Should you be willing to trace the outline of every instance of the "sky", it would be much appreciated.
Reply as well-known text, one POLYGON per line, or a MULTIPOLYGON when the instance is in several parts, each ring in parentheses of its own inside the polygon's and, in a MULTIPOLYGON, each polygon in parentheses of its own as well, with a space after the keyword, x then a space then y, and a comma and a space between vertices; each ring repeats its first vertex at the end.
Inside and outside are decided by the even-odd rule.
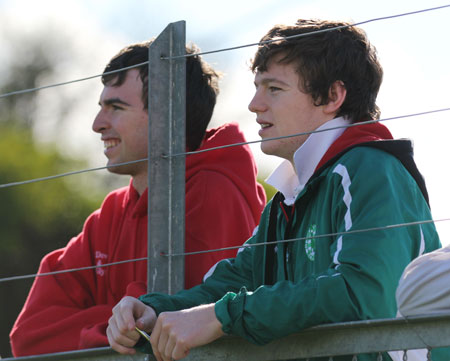
MULTIPOLYGON (((159 34, 170 22, 186 20, 187 41, 194 41, 204 52, 257 42, 276 23, 293 23, 298 18, 324 18, 357 22, 446 5, 446 1, 390 0, 365 1, 357 0, 306 0, 213 1, 193 1, 83 0, 0 0, 0 15, 3 21, 8 20, 10 34, 21 33, 33 40, 40 29, 51 26, 54 31, 65 32, 72 39, 69 46, 76 50, 72 59, 62 61, 56 78, 42 78, 42 85, 76 79, 101 73, 106 63, 120 48, 131 43, 143 41, 159 34)), ((435 11, 367 23, 361 26, 377 49, 384 72, 384 79, 378 98, 382 119, 450 107, 448 84, 450 80, 450 54, 448 22, 450 7, 435 11)), ((434 219, 450 218, 449 195, 448 135, 450 115, 449 111, 429 115, 412 117, 384 122, 396 138, 412 138, 415 146, 415 159, 427 183, 434 219)), ((65 128, 57 135, 65 151, 90 157, 93 166, 102 166, 105 162, 99 136, 93 133, 90 127, 98 108, 97 101, 102 88, 98 78, 79 84, 39 92, 37 114, 42 120, 36 131, 42 141, 55 137, 52 131, 59 120, 54 117, 56 104, 52 104, 52 92, 64 93, 67 98, 73 96, 79 111, 66 115, 65 128)), ((254 91, 253 76, 249 69, 249 62, 256 50, 255 46, 204 56, 205 60, 222 72, 221 91, 212 124, 217 125, 231 121, 238 122, 244 130, 248 140, 258 140, 255 116, 246 109, 254 91)), ((261 174, 266 175, 279 163, 278 159, 262 154, 258 145, 251 145, 261 174)), ((443 245, 450 245, 450 221, 436 223, 443 245)), ((6 59, 8 54, 0 54, 0 59, 6 59)))

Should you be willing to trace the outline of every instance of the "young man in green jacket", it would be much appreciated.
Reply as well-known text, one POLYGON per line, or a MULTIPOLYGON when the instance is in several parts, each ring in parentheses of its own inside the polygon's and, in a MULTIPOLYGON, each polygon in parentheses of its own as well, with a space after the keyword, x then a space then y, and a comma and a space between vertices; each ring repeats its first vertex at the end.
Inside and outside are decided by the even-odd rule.
MULTIPOLYGON (((275 26, 262 39, 252 65, 255 76, 256 92, 249 106, 260 126, 261 148, 265 153, 286 159, 267 180, 279 190, 263 212, 258 229, 234 259, 223 260, 210 270, 201 285, 171 296, 155 293, 144 295, 139 299, 125 298, 114 308, 107 332, 110 344, 118 352, 132 354, 139 339, 135 326, 151 333, 151 349, 158 360, 177 360, 186 356, 190 349, 210 342, 226 334, 237 335, 257 344, 263 344, 314 325, 346 321, 396 317, 395 290, 403 270, 412 259, 441 246, 433 223, 404 227, 384 228, 391 225, 430 220, 431 216, 424 182, 413 161, 411 143, 406 140, 393 140, 389 130, 379 123, 347 126, 365 121, 379 119, 380 112, 375 102, 382 79, 382 70, 374 50, 362 30, 347 23, 313 20, 298 20, 294 26, 275 26), (276 138, 318 130, 312 134, 304 134, 293 137, 276 138), (252 244, 267 243, 261 247, 252 244), (373 231, 353 232, 367 229, 373 231), (268 242, 289 240, 279 243, 268 242)), ((376 360, 376 355, 360 355, 357 360, 376 360)))

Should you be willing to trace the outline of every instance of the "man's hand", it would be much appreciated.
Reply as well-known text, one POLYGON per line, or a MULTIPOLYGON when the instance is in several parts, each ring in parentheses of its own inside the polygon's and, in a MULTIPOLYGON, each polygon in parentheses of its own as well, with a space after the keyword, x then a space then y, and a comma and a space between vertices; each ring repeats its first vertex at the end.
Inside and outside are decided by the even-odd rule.
POLYGON ((136 344, 140 337, 139 333, 135 329, 136 325, 140 329, 150 333, 156 321, 156 315, 153 309, 135 298, 127 296, 122 299, 113 309, 113 314, 109 320, 109 324, 106 333, 111 347, 118 352, 122 354, 133 354, 137 351, 132 347, 136 344))
POLYGON ((214 308, 214 304, 209 304, 175 312, 164 312, 159 315, 150 338, 154 355, 158 361, 167 361, 178 360, 187 356, 191 348, 207 344, 224 335, 221 323, 216 319, 214 308))

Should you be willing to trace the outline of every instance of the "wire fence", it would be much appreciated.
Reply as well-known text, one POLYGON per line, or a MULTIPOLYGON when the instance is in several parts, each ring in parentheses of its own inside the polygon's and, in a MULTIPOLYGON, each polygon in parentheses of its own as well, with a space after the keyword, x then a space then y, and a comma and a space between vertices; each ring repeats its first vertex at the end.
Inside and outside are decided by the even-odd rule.
MULTIPOLYGON (((282 243, 300 241, 309 238, 334 237, 354 233, 368 232, 431 223, 449 221, 450 217, 436 220, 423 220, 414 222, 388 225, 358 230, 354 230, 343 232, 318 235, 274 241, 269 243, 282 243)), ((52 275, 70 272, 93 269, 100 267, 109 267, 125 263, 147 261, 147 258, 136 258, 121 261, 57 271, 45 273, 0 278, 0 282, 16 281, 18 280, 52 275)), ((324 131, 328 131, 342 127, 324 129, 323 130, 293 134, 288 136, 238 143, 197 151, 168 154, 162 154, 161 157, 165 158, 192 155, 224 148, 233 147, 296 136, 307 135, 324 131)), ((115 71, 74 80, 35 88, 15 91, 0 95, 0 99, 11 96, 29 93, 49 88, 72 84, 105 75, 119 72, 146 65, 148 65, 148 61, 140 64, 115 71)), ((1 184, 0 188, 5 188, 12 187, 64 177, 71 176, 82 173, 108 169, 108 166, 104 166, 70 172, 22 181, 13 182, 5 184, 1 184)), ((449 111, 450 107, 448 108, 433 109, 417 113, 403 115, 382 119, 346 125, 345 128, 366 124, 413 117, 418 116, 449 111)), ((372 19, 352 24, 351 27, 378 21, 392 19, 397 17, 414 15, 426 12, 440 10, 450 7, 450 4, 432 8, 372 19)), ((237 249, 243 247, 254 247, 266 245, 267 243, 259 243, 257 244, 220 248, 195 252, 169 253, 159 252, 162 257, 177 257, 212 252, 218 252, 231 249, 237 249)), ((244 47, 265 45, 259 42, 250 44, 187 55, 185 56, 201 55, 234 50, 244 47)), ((422 337, 418 335, 421 340, 421 346, 429 350, 434 347, 443 346, 438 343, 434 343, 424 342, 422 337)), ((113 165, 115 167, 140 162, 148 161, 148 158, 113 165)), ((390 346, 383 346, 383 349, 378 351, 378 359, 382 359, 381 352, 396 348, 389 348, 390 346)), ((298 357, 310 357, 311 355, 298 350, 298 357)), ((318 328, 323 334, 327 332, 327 326, 318 328)), ((281 358, 268 358, 266 350, 266 356, 258 359, 275 360, 281 358)), ((338 355, 343 354, 333 350, 334 354, 330 355, 330 360, 332 360, 334 355, 338 355)), ((322 355, 316 350, 313 356, 329 356, 327 355, 322 355)), ((202 360, 204 356, 197 354, 195 359, 202 360)), ((180 57, 164 57, 165 60, 181 58, 180 57)), ((364 325, 364 322, 357 325, 356 329, 360 332, 359 326, 364 325)), ((326 31, 336 30, 342 27, 327 29, 326 31)), ((371 326, 375 325, 377 321, 371 321, 371 326)), ((405 353, 403 359, 407 361, 407 354, 405 353)), ((430 318, 424 318, 425 322, 429 322, 430 318)), ((288 344, 293 344, 292 339, 289 339, 288 344)), ((315 32, 302 35, 306 36, 314 34, 315 32)), ((281 357, 278 349, 277 357, 281 357)), ((262 355, 258 351, 254 351, 258 355, 262 355)), ((357 353, 353 358, 357 361, 357 353)), ((224 348, 230 348, 229 343, 224 348)), ((417 334, 416 328, 412 331, 417 334)), ((111 359, 107 350, 108 359, 111 359)), ((334 326, 329 326, 332 331, 334 326)), ((432 327, 428 323, 426 327, 432 327)), ((275 357, 271 353, 269 357, 275 357)), ((43 355, 41 359, 47 359, 43 355)), ((317 335, 311 338, 310 343, 313 339, 317 335)), ((436 318, 431 321, 436 322, 436 318)), ((84 358, 83 353, 80 358, 84 358)), ((218 355, 216 359, 221 359, 218 355)), ((297 338, 295 343, 298 344, 297 338)), ((40 359, 39 356, 35 359, 40 359)), ((428 352, 428 359, 430 355, 428 352)))

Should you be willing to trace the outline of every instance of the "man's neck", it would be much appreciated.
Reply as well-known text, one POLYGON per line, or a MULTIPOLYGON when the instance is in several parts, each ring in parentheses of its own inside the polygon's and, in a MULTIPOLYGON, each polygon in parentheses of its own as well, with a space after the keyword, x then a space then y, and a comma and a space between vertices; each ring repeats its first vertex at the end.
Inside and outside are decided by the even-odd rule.
POLYGON ((148 180, 147 174, 143 174, 145 175, 134 176, 132 180, 133 186, 135 188, 139 195, 142 195, 146 188, 147 188, 148 180))

